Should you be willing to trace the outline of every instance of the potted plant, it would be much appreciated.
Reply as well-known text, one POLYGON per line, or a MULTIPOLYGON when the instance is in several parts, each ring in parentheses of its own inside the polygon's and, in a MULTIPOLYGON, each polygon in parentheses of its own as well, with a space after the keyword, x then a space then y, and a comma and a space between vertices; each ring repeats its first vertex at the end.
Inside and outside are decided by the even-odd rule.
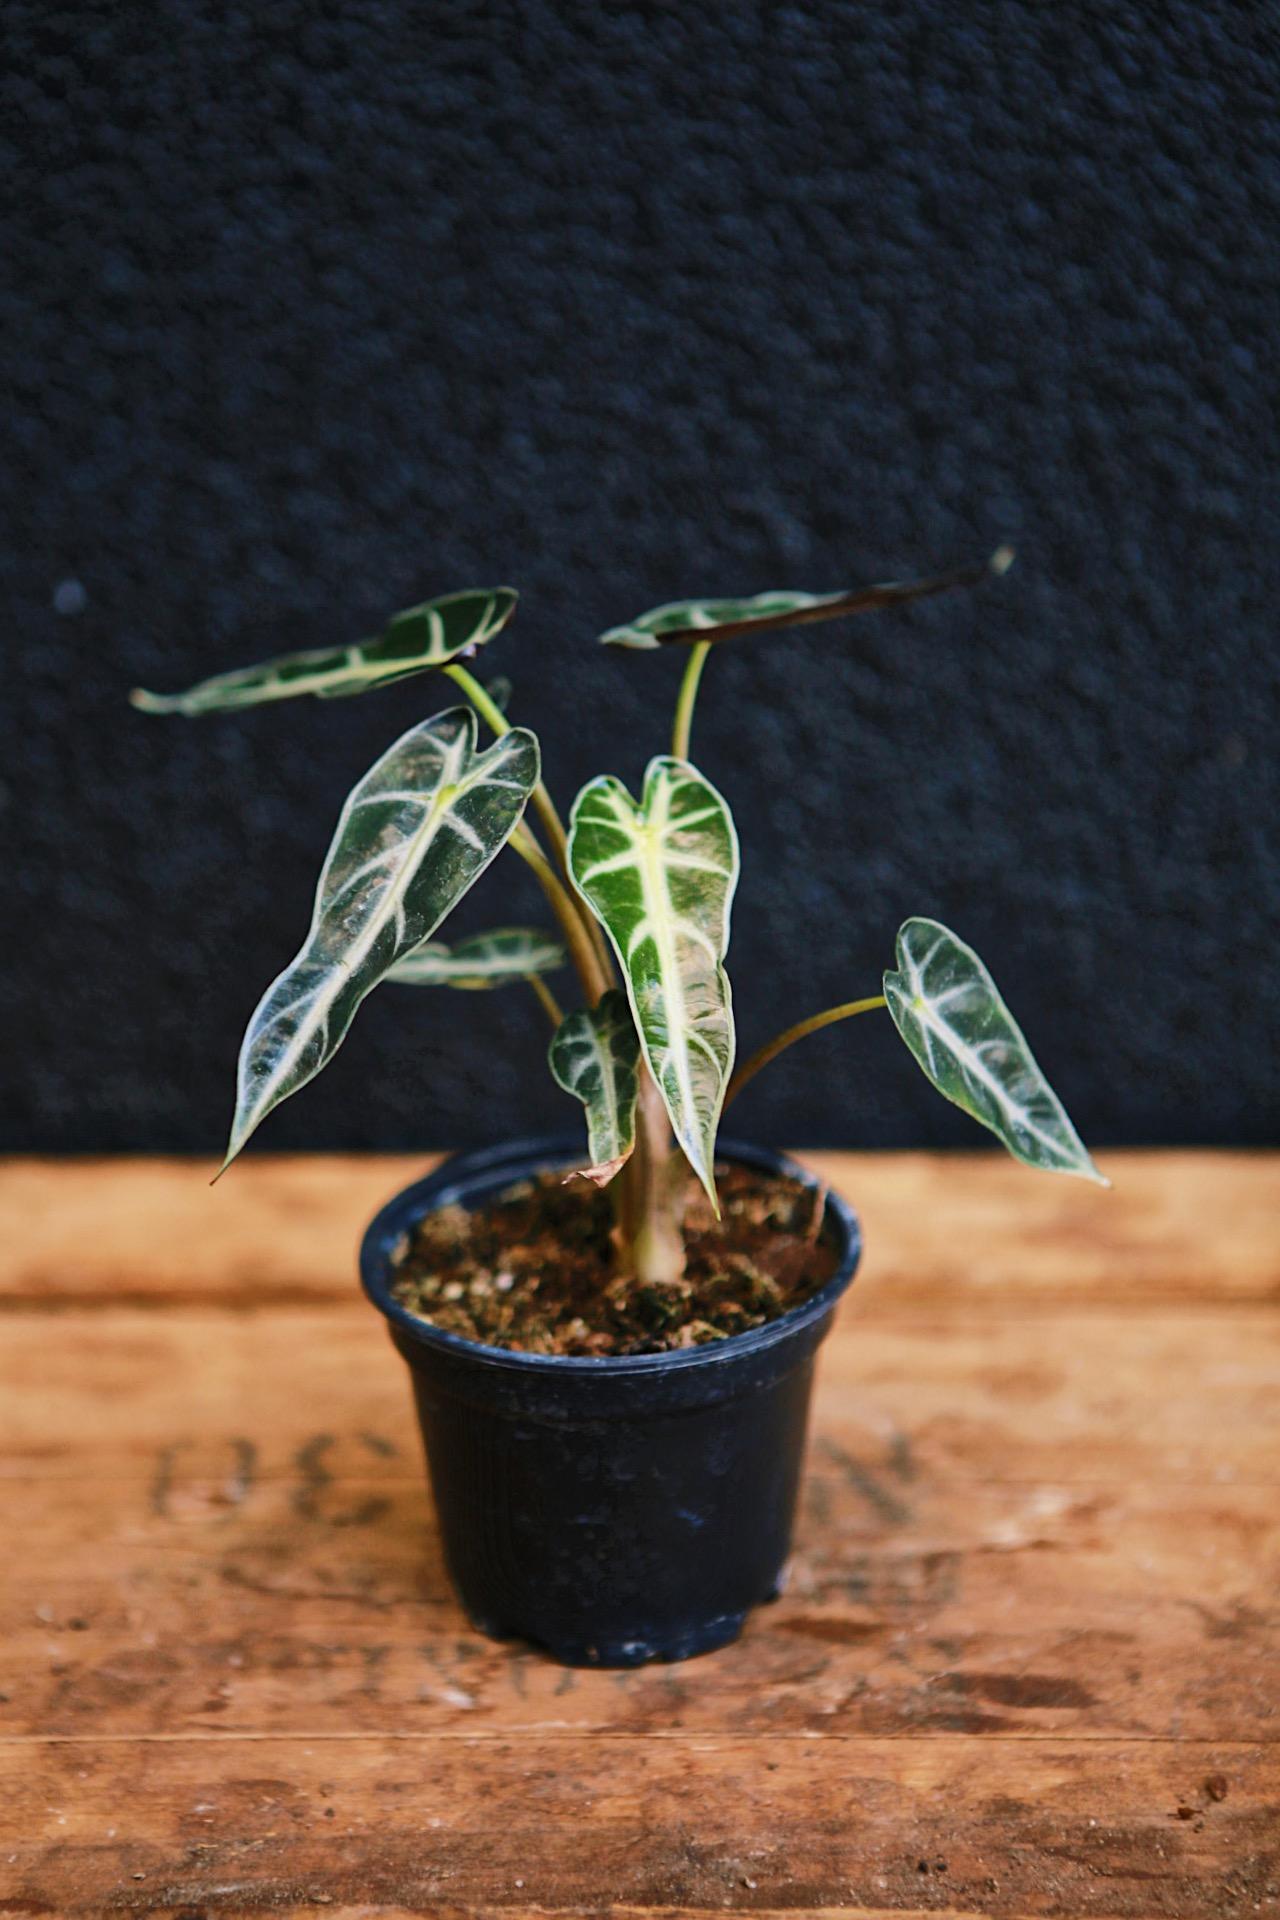
POLYGON ((880 990, 796 1021, 738 1063, 726 956, 740 851, 729 804, 689 757, 698 682, 712 649, 779 627, 834 618, 977 580, 986 568, 823 597, 793 592, 663 606, 601 636, 611 646, 685 651, 669 752, 650 759, 638 797, 610 773, 587 782, 565 826, 542 778, 539 744, 466 665, 510 620, 518 596, 508 588, 454 594, 398 614, 379 638, 216 676, 176 696, 132 695, 140 709, 194 715, 308 694, 336 698, 434 669, 451 679, 465 700, 414 725, 360 778, 345 802, 322 869, 306 942, 260 1000, 244 1036, 226 1168, 272 1109, 321 1071, 341 1043, 364 996, 382 984, 478 991, 528 981, 550 1021, 549 1070, 585 1113, 586 1139, 530 1139, 455 1157, 387 1203, 363 1239, 362 1280, 411 1370, 448 1563, 477 1627, 533 1640, 566 1661, 609 1664, 683 1658, 733 1639, 750 1608, 776 1592, 789 1545, 815 1353, 860 1255, 855 1215, 798 1166, 767 1150, 717 1141, 722 1115, 741 1087, 784 1049, 827 1025, 883 1007, 929 1080, 1031 1166, 1101 1178, 977 954, 936 920, 906 920, 880 990), (557 931, 507 927, 449 945, 437 937, 447 915, 507 847, 534 871, 557 931), (580 1003, 565 1012, 546 977, 569 964, 580 1003))

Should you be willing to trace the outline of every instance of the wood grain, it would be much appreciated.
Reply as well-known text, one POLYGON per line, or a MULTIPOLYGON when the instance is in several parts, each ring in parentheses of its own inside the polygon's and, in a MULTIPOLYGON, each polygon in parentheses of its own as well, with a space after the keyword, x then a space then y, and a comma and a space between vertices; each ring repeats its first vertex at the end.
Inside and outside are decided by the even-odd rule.
MULTIPOLYGON (((1280 1302, 1280 1254, 1275 1227, 1280 1181, 1275 1159, 1259 1153, 1224 1151, 1165 1153, 1126 1149, 1099 1156, 1117 1191, 1108 1197, 1074 1181, 1033 1178, 1006 1157, 992 1153, 876 1154, 801 1153, 801 1158, 860 1209, 870 1252, 858 1291, 887 1292, 898 1302, 988 1298, 1025 1309, 1045 1299, 1085 1305, 1280 1302)), ((89 1306, 211 1302, 221 1307, 349 1301, 354 1253, 363 1223, 389 1194, 433 1168, 440 1156, 256 1156, 243 1160, 216 1189, 208 1185, 217 1160, 132 1160, 124 1183, 116 1159, 61 1161, 16 1158, 0 1162, 0 1296, 34 1309, 70 1300, 89 1306)))
POLYGON ((58 1914, 325 1911, 441 1913, 488 1908, 604 1913, 617 1901, 645 1912, 940 1907, 949 1914, 1183 1915, 1197 1919, 1254 1909, 1274 1884, 1274 1751, 1225 1743, 1111 1744, 1104 1755, 1061 1739, 1043 1743, 711 1736, 690 1740, 551 1734, 533 1742, 495 1738, 242 1739, 55 1743, 2 1750, 0 1789, 16 1828, 11 1901, 58 1914))
MULTIPOLYGON (((1039 1312, 1032 1320, 949 1303, 917 1311, 859 1295, 856 1285, 823 1356, 816 1405, 826 1440, 847 1451, 863 1440, 905 1434, 912 1457, 933 1470, 1007 1480, 1274 1482, 1280 1421, 1275 1389, 1280 1358, 1280 1313, 1262 1308, 1039 1312)), ((291 1455, 319 1434, 376 1430, 411 1445, 405 1386, 383 1328, 349 1283, 346 1308, 217 1313, 205 1305, 188 1313, 95 1309, 68 1339, 67 1320, 17 1313, 5 1320, 0 1367, 9 1472, 79 1477, 90 1430, 96 1475, 151 1474, 160 1449, 194 1443, 226 1449, 238 1434, 271 1456, 291 1455)))
POLYGON ((257 1159, 213 1195, 191 1162, 11 1162, 0 1168, 0 1521, 0 1912, 12 1914, 606 1914, 895 1914, 1194 1916, 1280 1912, 1280 1320, 1276 1310, 1280 1161, 1259 1154, 1109 1155, 1114 1195, 1030 1177, 987 1156, 807 1156, 862 1207, 869 1255, 824 1355, 790 1587, 734 1647, 684 1667, 569 1673, 524 1648, 481 1641, 458 1611, 441 1564, 400 1362, 352 1283, 360 1220, 421 1161, 257 1159))

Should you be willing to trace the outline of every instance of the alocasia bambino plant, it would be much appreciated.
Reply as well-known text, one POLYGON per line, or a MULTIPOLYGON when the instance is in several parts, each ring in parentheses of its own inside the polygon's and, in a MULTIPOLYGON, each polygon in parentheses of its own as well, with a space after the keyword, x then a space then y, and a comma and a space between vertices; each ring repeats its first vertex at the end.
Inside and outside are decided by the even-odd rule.
MULTIPOLYGON (((689 759, 692 718, 702 672, 713 647, 779 627, 825 621, 975 582, 989 569, 970 568, 928 579, 823 595, 791 592, 664 605, 602 635, 607 645, 687 650, 669 753, 650 760, 638 797, 610 773, 588 781, 573 804, 568 832, 542 778, 538 741, 464 665, 509 622, 518 598, 511 588, 455 593, 397 615, 378 638, 348 647, 300 653, 209 679, 178 695, 133 694, 142 710, 195 715, 309 694, 347 696, 435 669, 450 677, 467 701, 415 725, 390 747, 348 795, 320 875, 311 928, 299 953, 265 992, 244 1035, 227 1165, 274 1107, 316 1075, 340 1045, 363 998, 381 983, 477 990, 528 981, 554 1026, 548 1060, 556 1082, 583 1105, 589 1142, 584 1175, 615 1194, 619 1264, 650 1285, 680 1278, 679 1165, 687 1161, 716 1210, 715 1143, 724 1108, 765 1064, 810 1032, 883 1007, 934 1088, 992 1131, 1016 1159, 1044 1169, 1102 1180, 979 957, 934 919, 907 919, 881 990, 797 1021, 738 1064, 727 956, 740 849, 729 803, 689 759), (534 870, 559 931, 505 927, 449 945, 434 937, 453 907, 507 846, 534 870), (543 976, 571 962, 584 1004, 565 1013, 543 976), (494 739, 479 744, 477 716, 494 739)), ((1002 574, 1013 556, 1000 548, 988 568, 1002 574)))

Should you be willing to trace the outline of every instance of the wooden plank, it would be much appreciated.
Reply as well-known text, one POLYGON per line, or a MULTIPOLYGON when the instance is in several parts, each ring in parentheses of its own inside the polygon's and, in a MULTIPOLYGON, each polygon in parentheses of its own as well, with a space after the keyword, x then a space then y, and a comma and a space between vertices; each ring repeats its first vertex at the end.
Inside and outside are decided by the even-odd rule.
MULTIPOLYGON (((877 1303, 995 1299, 1026 1309, 1041 1300, 1084 1306, 1280 1300, 1280 1254, 1275 1228, 1280 1182, 1276 1159, 1260 1153, 1205 1151, 1176 1155, 1128 1150, 1102 1156, 1116 1186, 1110 1195, 1080 1183, 1030 1175, 1000 1154, 800 1154, 852 1201, 863 1214, 868 1252, 857 1290, 877 1303)), ((0 1298, 36 1309, 76 1300, 88 1305, 219 1303, 238 1308, 348 1299, 360 1229, 383 1198, 433 1165, 436 1156, 258 1156, 248 1157, 216 1191, 208 1186, 213 1161, 104 1159, 74 1162, 14 1159, 0 1162, 0 1298)))
MULTIPOLYGON (((824 1433, 846 1451, 902 1436, 921 1471, 1012 1481, 1275 1483, 1280 1469, 1280 1319, 1272 1309, 1241 1306, 1218 1316, 1199 1309, 1038 1313, 1033 1320, 953 1303, 925 1310, 878 1310, 850 1295, 820 1361, 817 1407, 824 1433)), ((374 1431, 411 1449, 406 1375, 377 1315, 352 1290, 343 1309, 302 1306, 259 1313, 104 1311, 74 1319, 19 1314, 8 1318, 0 1348, 0 1389, 8 1438, 4 1471, 74 1477, 83 1470, 87 1434, 91 1433, 95 1474, 152 1475, 163 1449, 191 1444, 227 1448, 240 1437, 271 1458, 290 1457, 321 1433, 374 1431)))
POLYGON ((204 1302, 239 1309, 266 1304, 345 1302, 351 1295, 359 1233, 382 1201, 435 1164, 439 1157, 295 1156, 251 1157, 215 1189, 209 1184, 217 1162, 187 1159, 0 1160, 0 1302, 55 1311, 74 1303, 91 1311, 127 1304, 189 1308, 204 1302))
POLYGON ((1220 1309, 1235 1302, 1280 1302, 1280 1158, 1262 1152, 1123 1150, 1100 1154, 1102 1169, 1115 1183, 1110 1193, 1074 1180, 1034 1175, 1001 1153, 859 1155, 810 1152, 803 1159, 860 1209, 868 1248, 866 1282, 878 1312, 885 1304, 990 1300, 1029 1311, 1043 1301, 1068 1305, 1075 1311, 1148 1302, 1160 1308, 1202 1300, 1220 1309))
POLYGON ((354 1434, 291 1462, 196 1450, 172 1458, 156 1480, 59 1487, 53 1510, 47 1481, 9 1482, 2 1507, 10 1568, 0 1606, 0 1729, 7 1733, 347 1732, 502 1731, 533 1737, 546 1732, 804 1731, 935 1737, 961 1732, 1025 1736, 1280 1739, 1275 1692, 1261 1681, 1280 1675, 1280 1503, 1273 1488, 1003 1486, 902 1474, 876 1451, 833 1463, 818 1440, 787 1596, 754 1616, 741 1643, 702 1663, 621 1673, 567 1673, 524 1648, 498 1646, 473 1633, 452 1596, 413 1461, 372 1456, 354 1434))
POLYGON ((352 1255, 360 1220, 422 1162, 258 1160, 212 1196, 193 1162, 0 1166, 0 1403, 7 1445, 0 1461, 0 1913, 487 1915, 748 1913, 1218 1916, 1279 1907, 1280 1357, 1274 1157, 1109 1155, 1117 1196, 1031 1178, 989 1156, 811 1156, 863 1205, 872 1253, 823 1354, 798 1548, 786 1597, 755 1615, 742 1642, 698 1663, 629 1673, 571 1673, 468 1629, 441 1566, 401 1364, 354 1286, 352 1255))
POLYGON ((952 1915, 1186 1916, 1191 1920, 1269 1910, 1276 1897, 1278 1752, 1223 1742, 1110 1743, 1104 1753, 1067 1741, 882 1740, 776 1736, 679 1738, 544 1736, 535 1744, 501 1738, 94 1741, 0 1746, 0 1800, 9 1912, 146 1913, 465 1911, 723 1911, 941 1909, 952 1915))

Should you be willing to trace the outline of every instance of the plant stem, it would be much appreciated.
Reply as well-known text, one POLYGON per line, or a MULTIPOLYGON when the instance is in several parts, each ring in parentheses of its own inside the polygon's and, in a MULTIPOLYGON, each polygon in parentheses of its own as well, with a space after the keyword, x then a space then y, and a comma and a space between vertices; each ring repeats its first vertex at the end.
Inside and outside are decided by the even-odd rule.
POLYGON ((666 1112, 660 1092, 643 1062, 640 1069, 635 1152, 622 1173, 628 1182, 627 1202, 619 1217, 630 1242, 624 1253, 642 1285, 671 1285, 683 1279, 685 1248, 678 1215, 678 1172, 666 1112))
POLYGON ((553 1030, 557 1032, 565 1017, 563 1011, 552 991, 539 974, 529 974, 525 976, 527 983, 534 992, 547 1015, 553 1030))
POLYGON ((537 877, 556 916, 589 1005, 594 1006, 610 984, 602 968, 583 915, 535 841, 523 826, 518 826, 508 843, 525 861, 537 877))
MULTIPOLYGON (((511 730, 511 724, 480 682, 466 669, 455 662, 444 668, 445 672, 465 694, 479 715, 484 719, 496 736, 500 737, 511 730)), ((567 841, 565 831, 554 803, 544 783, 539 782, 532 795, 533 804, 547 833, 558 861, 563 866, 567 841)))
POLYGON ((495 735, 500 737, 511 730, 511 724, 485 688, 468 670, 455 661, 447 665, 444 671, 466 695, 471 704, 488 725, 495 735))
MULTIPOLYGON (((635 1151, 617 1179, 613 1204, 624 1257, 643 1281, 652 1284, 670 1283, 682 1277, 685 1251, 676 1215, 670 1134, 661 1097, 647 1070, 642 1065, 635 1151)), ((531 797, 556 855, 564 880, 558 876, 527 826, 518 826, 509 843, 534 871, 557 917, 588 1005, 592 1007, 616 980, 611 953, 595 917, 571 890, 567 857, 567 836, 548 791, 541 781, 531 797)), ((484 688, 465 667, 452 663, 445 670, 498 738, 510 730, 510 723, 484 688)), ((682 695, 685 746, 702 659, 682 695)), ((554 1008, 557 1027, 561 1016, 553 995, 539 978, 529 978, 550 1016, 554 1008)))
POLYGON ((755 1075, 789 1046, 826 1026, 887 1005, 884 995, 876 995, 863 999, 841 1004, 818 1013, 786 1029, 751 1055, 734 1073, 726 1089, 725 1108, 755 1075))
MULTIPOLYGON (((443 670, 464 693, 475 709, 498 738, 510 731, 511 724, 480 682, 465 668, 455 662, 443 670)), ((540 781, 533 791, 532 802, 550 842, 557 863, 564 878, 568 881, 567 838, 563 824, 545 783, 540 781)), ((596 921, 570 891, 566 896, 581 920, 596 958, 598 971, 607 986, 614 981, 612 958, 596 921)))
POLYGON ((693 713, 701 677, 710 649, 710 642, 703 641, 694 644, 690 652, 682 678, 674 717, 671 750, 673 758, 688 760, 693 713))

